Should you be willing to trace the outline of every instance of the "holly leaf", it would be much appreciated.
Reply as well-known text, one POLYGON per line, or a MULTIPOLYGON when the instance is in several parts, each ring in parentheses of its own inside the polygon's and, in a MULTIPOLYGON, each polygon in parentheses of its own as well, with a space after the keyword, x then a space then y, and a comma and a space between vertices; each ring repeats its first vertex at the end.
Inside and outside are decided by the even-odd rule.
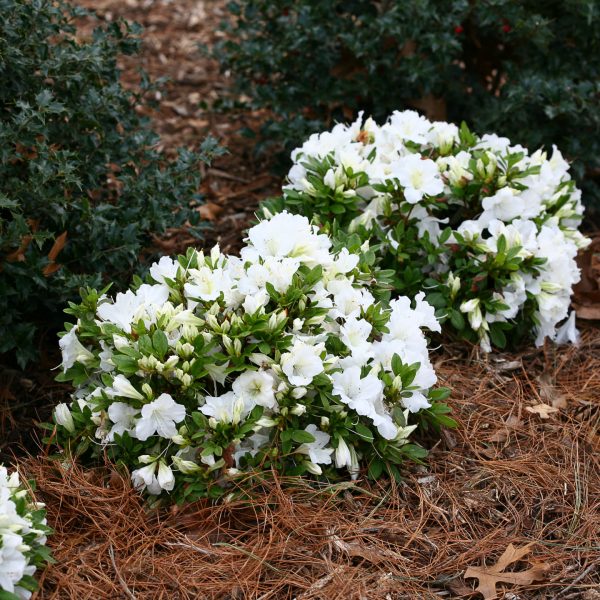
POLYGON ((475 578, 479 581, 476 591, 480 593, 485 600, 495 600, 497 597, 496 587, 500 582, 505 583, 510 583, 518 585, 530 585, 535 581, 539 581, 544 579, 546 572, 550 569, 550 565, 543 563, 536 564, 525 571, 513 572, 503 572, 508 566, 520 560, 529 553, 534 543, 532 542, 520 548, 516 548, 513 544, 509 544, 507 548, 498 560, 496 564, 490 567, 469 567, 465 573, 463 578, 475 578))

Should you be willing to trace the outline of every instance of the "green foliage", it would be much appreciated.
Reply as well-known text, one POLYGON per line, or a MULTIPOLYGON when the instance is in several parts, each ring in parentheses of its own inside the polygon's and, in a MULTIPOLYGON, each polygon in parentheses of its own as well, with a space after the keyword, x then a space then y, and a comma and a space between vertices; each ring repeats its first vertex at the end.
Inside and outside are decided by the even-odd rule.
POLYGON ((131 93, 120 85, 117 58, 122 54, 134 54, 140 49, 139 28, 120 21, 95 31, 90 41, 78 41, 73 19, 86 13, 61 1, 35 0, 0 0, 0 166, 0 352, 14 351, 22 367, 36 355, 34 344, 37 334, 60 325, 61 308, 67 300, 74 299, 81 285, 101 286, 108 272, 119 288, 139 266, 141 253, 151 245, 153 235, 189 222, 196 236, 201 225, 198 212, 199 161, 209 159, 216 149, 214 141, 208 139, 198 153, 180 149, 177 159, 168 163, 155 148, 157 137, 137 111, 151 85, 143 74, 139 90, 131 93))
POLYGON ((252 106, 269 108, 274 114, 263 130, 269 143, 276 139, 291 148, 311 132, 328 128, 335 121, 349 120, 360 109, 380 121, 394 110, 414 108, 427 112, 429 117, 468 122, 480 133, 492 131, 533 147, 558 145, 574 165, 575 175, 588 205, 598 209, 600 198, 599 172, 600 164, 600 30, 597 0, 540 1, 426 0, 400 2, 357 0, 238 0, 229 4, 231 19, 225 26, 230 38, 215 49, 224 69, 231 69, 241 91, 251 98, 252 106))

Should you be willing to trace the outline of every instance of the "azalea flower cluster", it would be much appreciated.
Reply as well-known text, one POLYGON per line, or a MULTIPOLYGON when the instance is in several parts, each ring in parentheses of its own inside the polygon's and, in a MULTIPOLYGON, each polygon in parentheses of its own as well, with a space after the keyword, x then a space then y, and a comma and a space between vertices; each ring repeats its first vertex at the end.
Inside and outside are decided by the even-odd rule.
POLYGON ((150 280, 112 298, 89 289, 81 305, 72 305, 70 311, 78 320, 60 340, 63 357, 61 380, 73 381, 77 388, 71 405, 61 404, 54 410, 59 442, 77 453, 105 454, 131 468, 134 485, 154 496, 168 491, 177 500, 226 493, 230 479, 244 473, 275 469, 281 473, 356 477, 364 465, 373 478, 385 471, 399 477, 396 465, 406 458, 422 458, 424 449, 407 441, 419 424, 451 424, 442 401, 448 392, 442 388, 431 390, 437 379, 429 358, 424 331, 440 331, 433 309, 420 294, 413 302, 401 296, 387 308, 377 302, 368 284, 374 277, 359 266, 359 256, 346 250, 334 253, 331 240, 304 217, 283 212, 252 227, 240 257, 223 255, 217 246, 208 254, 192 249, 175 260, 165 256, 150 268, 150 280))
POLYGON ((49 550, 45 545, 49 529, 46 524, 46 515, 42 504, 31 501, 28 490, 21 486, 18 473, 15 471, 9 474, 6 468, 0 464, 0 597, 8 599, 27 599, 38 586, 33 576, 37 568, 43 566, 50 558, 49 550))
POLYGON ((508 332, 513 340, 532 335, 539 346, 546 337, 559 341, 576 338, 573 313, 568 319, 572 287, 581 277, 574 258, 589 242, 578 230, 583 211, 580 192, 571 180, 568 164, 555 146, 550 155, 541 149, 531 154, 524 148, 496 135, 475 136, 464 124, 461 128, 447 122, 431 122, 414 111, 395 112, 382 126, 361 116, 351 125, 338 124, 330 131, 312 135, 303 145, 292 152, 293 163, 282 198, 264 204, 265 215, 285 209, 305 215, 334 232, 357 233, 377 250, 380 265, 395 272, 393 285, 397 292, 413 297, 422 289, 446 326, 489 351, 492 344, 504 347, 508 332))

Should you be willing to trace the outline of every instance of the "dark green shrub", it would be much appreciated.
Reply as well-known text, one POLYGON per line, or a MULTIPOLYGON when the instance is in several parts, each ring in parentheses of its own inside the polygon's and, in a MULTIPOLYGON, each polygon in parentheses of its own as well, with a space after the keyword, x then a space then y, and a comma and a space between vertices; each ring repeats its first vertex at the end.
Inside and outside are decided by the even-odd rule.
POLYGON ((308 133, 328 128, 335 121, 347 121, 361 109, 381 122, 394 110, 417 108, 431 118, 460 122, 465 119, 479 134, 492 131, 530 147, 558 145, 574 163, 573 169, 588 206, 600 203, 600 109, 600 32, 598 6, 596 0, 533 0, 517 2, 510 0, 417 0, 410 2, 359 0, 239 0, 229 4, 232 17, 229 40, 216 49, 225 69, 231 69, 240 90, 251 98, 252 105, 272 109, 274 118, 265 126, 266 139, 283 141, 290 148, 300 143, 308 133))
POLYGON ((61 323, 62 306, 70 299, 76 298, 81 285, 101 285, 107 273, 118 284, 127 281, 139 265, 141 252, 151 253, 152 235, 188 222, 198 236, 200 223, 198 211, 199 160, 207 160, 216 147, 209 139, 199 153, 181 150, 177 159, 168 163, 155 148, 157 137, 135 110, 150 87, 144 76, 139 91, 133 93, 120 86, 117 56, 139 51, 138 28, 118 22, 96 32, 89 42, 77 41, 73 20, 85 12, 62 2, 39 0, 0 0, 0 207, 0 352, 14 351, 21 366, 34 357, 37 335, 61 323))

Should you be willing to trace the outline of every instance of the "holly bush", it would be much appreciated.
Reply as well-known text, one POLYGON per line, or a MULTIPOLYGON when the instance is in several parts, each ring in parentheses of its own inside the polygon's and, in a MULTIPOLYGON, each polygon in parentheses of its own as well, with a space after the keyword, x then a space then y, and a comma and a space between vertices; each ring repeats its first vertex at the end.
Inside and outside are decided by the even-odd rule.
POLYGON ((596 0, 539 1, 483 0, 418 0, 411 2, 392 2, 385 0, 237 0, 229 4, 231 19, 224 25, 229 37, 215 48, 224 69, 231 70, 239 88, 250 99, 252 106, 271 109, 273 117, 263 128, 267 142, 280 141, 290 149, 306 138, 308 133, 327 129, 336 121, 349 121, 361 109, 381 123, 394 110, 413 108, 426 113, 429 118, 459 122, 466 120, 479 135, 491 131, 532 148, 556 144, 573 164, 574 175, 588 205, 600 207, 600 109, 600 32, 596 0))
POLYGON ((73 21, 87 13, 61 1, 35 0, 0 0, 0 127, 0 352, 14 351, 21 367, 36 356, 36 344, 40 334, 60 325, 63 304, 77 297, 81 285, 101 285, 109 272, 116 286, 128 281, 140 262, 140 254, 152 245, 152 236, 189 222, 193 233, 199 236, 201 225, 198 212, 199 161, 207 160, 217 148, 210 138, 198 152, 180 150, 177 159, 168 162, 156 148, 157 136, 135 108, 143 105, 152 85, 143 74, 139 89, 130 92, 121 85, 117 60, 120 55, 137 53, 140 47, 139 28, 120 21, 96 30, 90 40, 80 40, 73 21))

